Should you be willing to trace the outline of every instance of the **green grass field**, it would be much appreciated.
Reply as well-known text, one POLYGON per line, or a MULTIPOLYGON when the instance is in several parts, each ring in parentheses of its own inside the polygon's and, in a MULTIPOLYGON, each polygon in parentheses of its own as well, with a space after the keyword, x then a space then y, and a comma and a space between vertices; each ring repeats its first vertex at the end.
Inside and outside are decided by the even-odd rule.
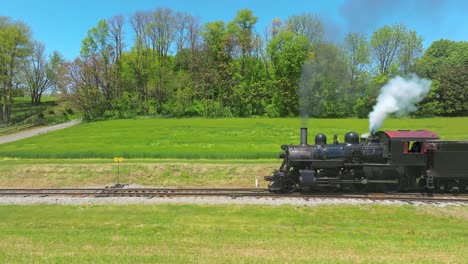
MULTIPOLYGON (((280 144, 299 143, 299 128, 301 124, 301 119, 266 119, 260 118, 242 119, 156 119, 114 120, 83 124, 70 128, 11 143, 0 145, 0 157, 35 158, 43 159, 52 158, 58 159, 65 158, 79 159, 84 158, 99 158, 108 159, 118 156, 126 158, 214 159, 256 159, 275 158, 280 149, 280 144)), ((443 140, 468 140, 468 118, 432 118, 428 119, 387 119, 382 130, 411 129, 428 129, 439 134, 443 140)), ((360 134, 367 131, 368 121, 364 119, 312 119, 308 122, 310 142, 316 133, 325 133, 330 141, 335 133, 342 139, 344 134, 349 131, 354 131, 360 134)))
POLYGON ((275 207, 267 206, 149 205, 108 205, 104 206, 90 205, 67 206, 49 205, 30 205, 26 206, 0 206, 0 232, 2 236, 0 243, 0 263, 326 263, 465 263, 468 258, 468 247, 466 241, 468 234, 468 207, 400 206, 335 206, 301 207, 285 206, 275 207))

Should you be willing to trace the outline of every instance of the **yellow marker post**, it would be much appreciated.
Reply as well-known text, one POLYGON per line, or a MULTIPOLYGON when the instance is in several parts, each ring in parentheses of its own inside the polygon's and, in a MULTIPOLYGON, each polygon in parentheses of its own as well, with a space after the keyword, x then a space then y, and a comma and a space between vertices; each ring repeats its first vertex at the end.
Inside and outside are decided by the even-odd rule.
POLYGON ((117 184, 120 184, 120 163, 123 162, 124 159, 121 157, 117 157, 113 158, 114 162, 117 162, 118 166, 118 175, 117 184))

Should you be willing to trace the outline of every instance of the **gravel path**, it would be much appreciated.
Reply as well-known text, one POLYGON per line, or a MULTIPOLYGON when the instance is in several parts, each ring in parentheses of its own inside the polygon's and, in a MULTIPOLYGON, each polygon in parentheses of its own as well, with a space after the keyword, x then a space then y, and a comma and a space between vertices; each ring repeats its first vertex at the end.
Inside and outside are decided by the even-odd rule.
POLYGON ((46 133, 57 130, 62 129, 81 123, 81 120, 77 119, 79 120, 75 120, 55 125, 44 127, 33 129, 27 131, 5 136, 0 137, 0 144, 2 144, 14 141, 20 140, 26 138, 35 136, 41 134, 46 133))
POLYGON ((16 205, 39 204, 76 205, 88 205, 92 204, 101 205, 151 204, 196 204, 219 205, 230 205, 234 204, 241 205, 262 205, 279 206, 283 205, 302 206, 339 205, 364 205, 368 204, 389 205, 411 205, 416 206, 427 205, 440 207, 451 206, 468 206, 468 204, 461 202, 439 202, 435 203, 413 202, 409 202, 389 200, 381 200, 377 201, 358 199, 324 199, 316 198, 312 199, 292 198, 263 198, 241 197, 236 198, 222 197, 156 197, 152 198, 134 197, 108 197, 104 198, 86 197, 62 197, 58 196, 36 197, 0 197, 0 205, 16 205))

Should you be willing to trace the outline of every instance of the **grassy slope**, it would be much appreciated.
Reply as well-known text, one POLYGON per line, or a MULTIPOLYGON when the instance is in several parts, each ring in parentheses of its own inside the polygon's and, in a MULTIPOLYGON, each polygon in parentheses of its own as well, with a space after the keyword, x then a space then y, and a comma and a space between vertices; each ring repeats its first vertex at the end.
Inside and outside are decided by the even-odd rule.
POLYGON ((467 234, 468 207, 456 207, 442 208, 427 206, 321 206, 317 207, 224 206, 170 205, 145 206, 141 205, 115 206, 94 206, 86 205, 74 206, 35 205, 31 206, 0 206, 1 223, 0 221, 0 263, 116 263, 315 263, 355 263, 359 262, 372 263, 431 263, 438 262, 463 263, 468 259, 467 234))
POLYGON ((54 124, 64 122, 68 120, 76 119, 78 116, 74 114, 70 107, 65 104, 59 103, 58 98, 54 96, 42 96, 40 105, 36 106, 31 104, 31 97, 16 97, 13 99, 12 114, 11 116, 12 120, 18 119, 26 122, 27 123, 37 122, 37 120, 41 120, 47 124, 54 124), (39 118, 37 114, 42 113, 43 118, 39 118), (27 117, 26 121, 23 119, 27 117))
POLYGON ((11 117, 14 118, 17 116, 37 110, 44 109, 49 105, 54 105, 56 100, 56 98, 52 97, 43 97, 41 101, 42 101, 42 105, 36 106, 31 104, 31 98, 29 97, 14 97, 13 102, 11 117))
MULTIPOLYGON (((117 156, 122 156, 126 158, 183 158, 240 159, 275 158, 281 144, 299 143, 299 129, 301 121, 297 119, 139 119, 137 120, 114 120, 101 122, 82 124, 75 127, 11 143, 0 145, 0 156, 7 157, 34 158, 111 158, 117 156)), ((430 119, 390 119, 385 122, 383 129, 387 130, 404 129, 429 129, 439 134, 443 140, 468 140, 468 118, 432 118, 430 119)), ((361 133, 367 131, 368 121, 363 119, 315 119, 309 121, 309 136, 312 141, 315 134, 320 132, 327 134, 329 141, 335 133, 342 139, 344 134, 349 131, 355 131, 361 133)))
POLYGON ((254 187, 256 177, 260 187, 266 187, 267 182, 263 180, 263 176, 269 175, 274 169, 279 167, 279 161, 272 160, 256 162, 247 160, 234 162, 228 161, 224 164, 211 161, 194 162, 161 160, 157 162, 149 162, 145 161, 131 162, 124 161, 120 166, 120 177, 117 173, 117 165, 110 160, 105 163, 101 161, 91 161, 73 160, 72 162, 64 160, 46 163, 47 159, 35 165, 34 161, 12 160, 0 162, 0 188, 52 187, 108 186, 118 182, 136 184, 148 186, 187 187, 211 186, 216 187, 254 187))

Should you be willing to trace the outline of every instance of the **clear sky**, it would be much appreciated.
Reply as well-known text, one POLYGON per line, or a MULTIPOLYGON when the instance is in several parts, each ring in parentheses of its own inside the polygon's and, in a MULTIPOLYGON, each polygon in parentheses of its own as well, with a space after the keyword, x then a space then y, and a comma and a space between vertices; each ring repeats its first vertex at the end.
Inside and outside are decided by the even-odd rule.
POLYGON ((238 10, 248 8, 259 18, 256 31, 262 33, 265 27, 274 18, 285 20, 291 15, 307 12, 318 15, 326 25, 326 39, 340 43, 348 32, 363 32, 370 36, 374 30, 384 25, 391 25, 397 23, 404 23, 409 29, 416 30, 424 39, 424 47, 427 48, 433 41, 443 38, 458 41, 468 41, 468 0, 463 0, 0 0, 0 16, 7 16, 14 20, 24 21, 33 30, 33 38, 44 43, 49 54, 56 49, 68 59, 72 59, 78 56, 81 46, 81 42, 89 29, 95 26, 100 19, 107 19, 115 15, 123 14, 127 20, 127 26, 125 32, 126 43, 133 43, 132 38, 133 34, 127 19, 137 11, 150 11, 160 7, 166 7, 176 11, 184 12, 200 17, 202 23, 221 20, 227 22, 231 21, 235 16, 238 10))

